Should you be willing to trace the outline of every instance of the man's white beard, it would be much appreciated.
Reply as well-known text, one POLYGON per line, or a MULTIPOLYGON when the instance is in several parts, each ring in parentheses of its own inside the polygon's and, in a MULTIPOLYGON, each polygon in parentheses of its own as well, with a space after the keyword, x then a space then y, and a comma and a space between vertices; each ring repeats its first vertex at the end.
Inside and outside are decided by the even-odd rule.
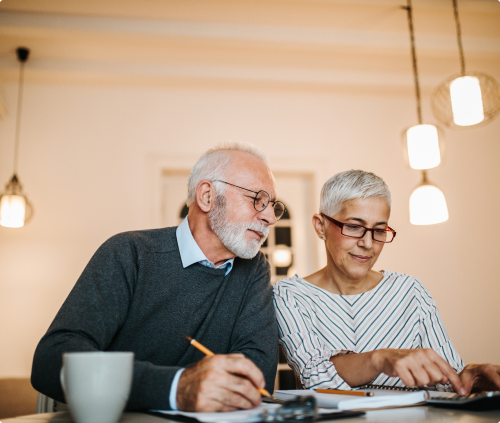
POLYGON ((221 195, 217 195, 214 202, 214 206, 208 215, 210 223, 212 229, 227 249, 238 257, 245 259, 251 259, 258 253, 259 249, 266 239, 269 233, 269 227, 262 223, 248 222, 229 222, 227 219, 227 212, 225 196, 221 195), (264 235, 260 240, 254 239, 248 240, 245 236, 247 229, 258 231, 264 235))

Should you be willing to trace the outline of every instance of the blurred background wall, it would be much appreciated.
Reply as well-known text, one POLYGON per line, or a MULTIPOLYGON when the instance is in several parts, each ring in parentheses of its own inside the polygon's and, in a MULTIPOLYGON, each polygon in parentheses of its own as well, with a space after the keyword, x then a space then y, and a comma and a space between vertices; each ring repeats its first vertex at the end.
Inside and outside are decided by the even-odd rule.
MULTIPOLYGON (((434 226, 411 226, 407 202, 421 175, 405 166, 401 144, 401 132, 417 123, 406 15, 401 0, 177 0, 116 1, 4 0, 0 3, 0 79, 2 83, 0 131, 0 184, 6 183, 12 174, 18 70, 15 49, 23 45, 33 50, 26 67, 19 165, 19 176, 36 211, 32 222, 20 229, 0 228, 0 377, 29 376, 34 349, 96 248, 109 237, 118 232, 157 227, 165 200, 161 188, 162 173, 170 168, 189 169, 201 153, 217 143, 228 140, 254 142, 271 157, 271 168, 282 174, 306 174, 312 178, 310 211, 317 211, 320 186, 332 174, 355 167, 383 176, 393 192, 391 226, 399 232, 394 243, 386 246, 376 267, 417 275, 433 295, 453 341, 465 362, 486 361, 500 363, 500 341, 496 327, 500 319, 500 279, 498 275, 500 186, 500 118, 481 128, 462 131, 446 130, 446 156, 444 166, 429 172, 429 178, 445 192, 451 219, 434 226)), ((430 94, 439 81, 460 70, 451 0, 414 0, 416 41, 423 96, 423 121, 436 124, 430 109, 430 94)), ((496 1, 459 1, 467 68, 485 72, 500 80, 500 3, 496 1)), ((312 238, 314 268, 326 262, 320 242, 312 238)), ((312 237, 309 216, 303 225, 312 237)))

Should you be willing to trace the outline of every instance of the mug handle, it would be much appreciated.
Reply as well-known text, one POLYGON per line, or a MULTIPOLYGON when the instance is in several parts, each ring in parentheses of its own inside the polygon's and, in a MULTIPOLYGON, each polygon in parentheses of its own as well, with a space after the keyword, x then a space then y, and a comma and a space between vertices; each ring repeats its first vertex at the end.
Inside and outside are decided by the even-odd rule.
POLYGON ((64 366, 62 366, 60 373, 60 380, 63 390, 66 391, 65 381, 64 376, 64 366))

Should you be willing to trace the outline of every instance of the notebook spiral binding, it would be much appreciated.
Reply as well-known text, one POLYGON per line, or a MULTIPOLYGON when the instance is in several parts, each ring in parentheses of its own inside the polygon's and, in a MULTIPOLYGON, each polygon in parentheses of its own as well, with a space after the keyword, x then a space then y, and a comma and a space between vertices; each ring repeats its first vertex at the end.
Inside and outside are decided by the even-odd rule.
POLYGON ((355 389, 379 389, 384 390, 403 391, 419 391, 423 389, 421 388, 400 387, 398 386, 379 385, 369 384, 365 384, 367 385, 360 386, 355 389))

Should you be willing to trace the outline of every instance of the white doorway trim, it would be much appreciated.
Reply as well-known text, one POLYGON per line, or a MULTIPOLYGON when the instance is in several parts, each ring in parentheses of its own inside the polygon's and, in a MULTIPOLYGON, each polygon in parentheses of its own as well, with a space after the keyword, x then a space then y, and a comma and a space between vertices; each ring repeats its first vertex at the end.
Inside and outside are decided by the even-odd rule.
MULTIPOLYGON (((167 173, 173 172, 178 173, 189 173, 199 158, 199 155, 182 155, 160 154, 152 154, 147 157, 146 164, 146 170, 148 185, 147 183, 146 193, 148 200, 145 206, 146 226, 152 228, 158 228, 162 226, 162 177, 167 173)), ((279 174, 283 176, 287 174, 298 176, 302 175, 306 176, 312 180, 312 190, 310 194, 311 210, 312 213, 317 212, 319 207, 319 198, 321 187, 326 180, 335 173, 328 170, 328 161, 323 158, 314 157, 308 158, 270 157, 270 167, 273 173, 279 174)), ((315 256, 319 258, 319 263, 314 263, 321 266, 324 262, 324 247, 318 238, 316 245, 316 252, 315 256)), ((310 222, 305 222, 305 224, 310 224, 310 222)))

